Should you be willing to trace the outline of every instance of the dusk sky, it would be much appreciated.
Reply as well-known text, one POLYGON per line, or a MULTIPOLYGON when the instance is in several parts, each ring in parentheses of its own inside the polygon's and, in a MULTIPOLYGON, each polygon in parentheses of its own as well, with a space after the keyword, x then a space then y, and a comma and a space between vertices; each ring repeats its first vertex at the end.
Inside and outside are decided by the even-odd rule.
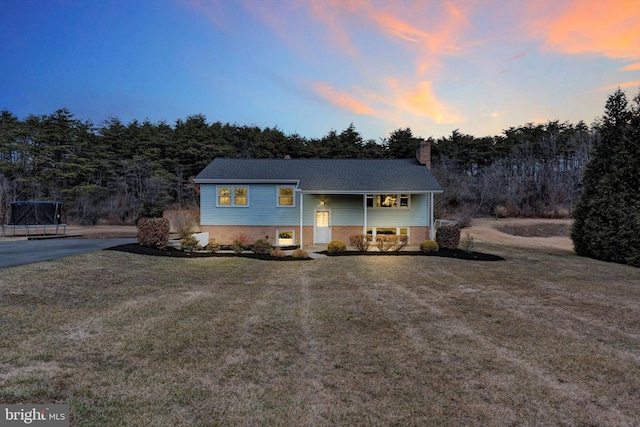
POLYGON ((78 118, 99 123, 108 118, 172 123, 193 114, 204 114, 208 121, 277 128, 309 138, 322 137, 333 129, 340 132, 352 124, 365 139, 380 139, 396 129, 410 127, 416 136, 440 138, 455 130, 476 136, 497 135, 509 127, 554 120, 590 123, 603 114, 607 96, 620 86, 631 100, 640 89, 640 0, 434 0, 430 1, 320 0, 0 0, 0 110, 8 110, 22 119, 29 114, 49 114, 65 106, 78 118))

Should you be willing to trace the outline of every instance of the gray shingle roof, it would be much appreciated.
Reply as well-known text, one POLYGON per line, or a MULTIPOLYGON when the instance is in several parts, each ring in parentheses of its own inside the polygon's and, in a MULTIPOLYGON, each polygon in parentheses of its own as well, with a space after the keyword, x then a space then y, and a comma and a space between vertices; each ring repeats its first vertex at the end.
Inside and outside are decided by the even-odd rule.
POLYGON ((419 164, 416 159, 248 159, 215 158, 195 179, 195 183, 220 183, 297 182, 300 190, 306 192, 364 193, 400 192, 413 193, 442 191, 441 187, 429 169, 424 165, 419 164))

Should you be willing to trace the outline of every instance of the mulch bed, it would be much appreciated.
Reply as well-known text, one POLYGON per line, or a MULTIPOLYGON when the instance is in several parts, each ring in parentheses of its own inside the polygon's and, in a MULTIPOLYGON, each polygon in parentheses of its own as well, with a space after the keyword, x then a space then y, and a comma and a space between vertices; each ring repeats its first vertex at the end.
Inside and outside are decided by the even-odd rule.
POLYGON ((137 243, 133 243, 111 247, 104 250, 110 250, 142 255, 157 256, 184 258, 226 257, 239 257, 264 260, 273 261, 300 261, 309 260, 312 258, 302 258, 289 256, 283 257, 274 257, 270 255, 262 255, 251 253, 243 253, 239 254, 226 252, 206 253, 208 252, 187 252, 171 247, 164 249, 160 249, 143 246, 137 243))
POLYGON ((340 253, 329 253, 326 251, 319 252, 328 256, 430 256, 437 257, 454 258, 463 260, 480 261, 502 261, 506 260, 502 257, 495 255, 472 251, 466 251, 459 249, 452 250, 452 249, 441 248, 438 252, 432 252, 426 253, 418 251, 381 252, 368 252, 348 251, 340 253))
MULTIPOLYGON (((243 253, 239 254, 227 252, 206 253, 204 252, 185 252, 172 247, 169 247, 164 250, 142 246, 136 243, 117 246, 105 250, 109 250, 125 252, 142 255, 184 258, 219 257, 238 257, 274 261, 294 261, 309 260, 312 258, 295 258, 290 256, 282 257, 275 257, 268 255, 261 255, 250 253, 243 253)), ((471 251, 465 251, 458 249, 454 250, 442 248, 438 252, 430 253, 425 253, 417 251, 383 252, 364 252, 350 251, 332 254, 326 251, 318 252, 330 256, 431 256, 453 258, 465 260, 480 261, 501 261, 505 258, 495 255, 471 251)))

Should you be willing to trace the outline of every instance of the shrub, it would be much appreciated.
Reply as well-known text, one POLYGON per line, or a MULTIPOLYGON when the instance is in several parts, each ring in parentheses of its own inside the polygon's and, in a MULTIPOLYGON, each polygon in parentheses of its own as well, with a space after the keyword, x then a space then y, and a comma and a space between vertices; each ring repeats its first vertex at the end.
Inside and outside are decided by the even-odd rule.
POLYGON ((364 252, 368 251, 371 242, 370 241, 369 237, 364 234, 355 234, 350 236, 349 241, 350 241, 350 245, 358 251, 364 252))
POLYGON ((249 249, 252 245, 251 239, 247 236, 244 234, 240 234, 235 240, 234 242, 239 242, 240 245, 245 249, 249 249))
POLYGON ((343 241, 337 240, 332 240, 328 245, 327 249, 328 253, 342 253, 346 251, 346 245, 343 241))
POLYGON ((292 257, 297 258, 309 258, 309 256, 307 252, 305 250, 301 249, 297 249, 292 252, 292 257))
POLYGON ((397 252, 404 248, 408 243, 408 236, 404 235, 398 235, 397 238, 395 245, 392 249, 393 249, 393 251, 397 252))
POLYGON ((247 249, 247 246, 239 240, 237 239, 235 240, 234 240, 230 247, 236 254, 238 254, 247 249))
POLYGON ((242 251, 251 249, 252 245, 251 241, 250 240, 246 235, 242 234, 240 234, 232 243, 230 247, 233 251, 237 254, 241 253, 242 251))
POLYGON ((386 252, 392 250, 396 252, 399 251, 407 245, 408 241, 407 236, 391 235, 382 235, 378 234, 376 237, 376 245, 378 249, 382 252, 386 252))
POLYGON ((143 202, 138 213, 138 221, 143 218, 159 218, 163 216, 164 209, 162 206, 148 202, 143 202))
POLYGON ((440 248, 453 249, 457 249, 460 243, 460 230, 459 226, 455 225, 456 226, 442 226, 437 229, 436 234, 436 242, 440 248))
POLYGON ((438 244, 435 241, 431 240, 424 240, 420 245, 420 251, 424 252, 425 253, 438 252, 439 248, 438 244))
POLYGON ((282 258, 286 256, 286 253, 279 247, 275 247, 271 252, 271 256, 278 258, 282 258))
POLYGON ((382 252, 386 252, 391 249, 395 241, 395 235, 383 235, 379 234, 377 235, 376 236, 376 240, 375 244, 378 249, 382 252))
POLYGON ((256 254, 264 255, 268 255, 272 253, 273 248, 271 244, 268 240, 264 239, 260 239, 255 241, 253 245, 251 246, 251 250, 256 254))
POLYGON ((198 211, 188 211, 184 210, 182 211, 177 211, 165 212, 165 217, 169 219, 173 230, 182 238, 186 237, 198 229, 198 211))
POLYGON ((209 253, 215 253, 219 251, 221 247, 221 245, 213 240, 206 245, 204 249, 209 253))
POLYGON ((505 218, 507 217, 509 213, 507 207, 503 206, 498 206, 495 210, 496 218, 505 218))
POLYGON ((468 253, 472 252, 472 250, 474 246, 474 240, 472 236, 468 233, 466 233, 460 244, 461 249, 466 252, 468 253))
POLYGON ((170 224, 168 220, 164 218, 149 218, 145 217, 139 219, 137 226, 138 226, 138 243, 143 246, 151 247, 160 249, 164 249, 168 246, 169 240, 170 224))
POLYGON ((181 250, 190 252, 195 251, 202 249, 202 248, 197 239, 193 235, 189 235, 185 237, 183 237, 180 241, 180 248, 181 250))

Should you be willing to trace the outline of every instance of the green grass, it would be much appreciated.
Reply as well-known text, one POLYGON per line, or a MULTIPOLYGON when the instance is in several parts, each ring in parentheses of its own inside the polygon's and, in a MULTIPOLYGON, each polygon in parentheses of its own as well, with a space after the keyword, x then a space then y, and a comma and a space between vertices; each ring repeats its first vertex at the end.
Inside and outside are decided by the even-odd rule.
POLYGON ((475 249, 504 256, 506 261, 484 263, 432 257, 342 257, 290 263, 228 258, 166 259, 106 251, 3 270, 0 279, 0 402, 58 402, 71 404, 72 426, 223 425, 482 425, 487 426, 520 425, 611 426, 640 425, 640 269, 581 258, 564 251, 544 251, 477 244, 475 249))

